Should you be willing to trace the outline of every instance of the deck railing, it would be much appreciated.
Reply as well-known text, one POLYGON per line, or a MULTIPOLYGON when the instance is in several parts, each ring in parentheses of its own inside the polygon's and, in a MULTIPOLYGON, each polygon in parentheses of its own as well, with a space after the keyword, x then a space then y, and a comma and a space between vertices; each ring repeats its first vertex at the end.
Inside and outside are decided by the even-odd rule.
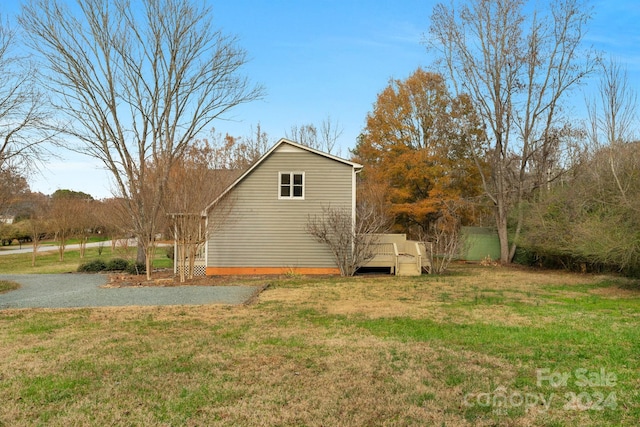
POLYGON ((405 244, 407 251, 408 254, 414 256, 415 258, 416 267, 419 272, 422 270, 422 258, 419 243, 414 241, 409 241, 405 244))
POLYGON ((373 257, 366 262, 365 262, 364 266, 369 267, 388 267, 392 269, 392 273, 396 273, 398 266, 398 261, 399 251, 396 243, 390 242, 377 242, 375 243, 370 243, 369 248, 373 257))
POLYGON ((365 267, 389 267, 392 274, 398 274, 399 268, 400 260, 405 258, 412 257, 411 263, 415 263, 415 271, 422 272, 424 267, 428 272, 430 268, 429 260, 424 243, 415 241, 407 240, 405 235, 393 234, 380 234, 373 237, 377 240, 370 244, 370 250, 374 257, 364 264, 365 267))

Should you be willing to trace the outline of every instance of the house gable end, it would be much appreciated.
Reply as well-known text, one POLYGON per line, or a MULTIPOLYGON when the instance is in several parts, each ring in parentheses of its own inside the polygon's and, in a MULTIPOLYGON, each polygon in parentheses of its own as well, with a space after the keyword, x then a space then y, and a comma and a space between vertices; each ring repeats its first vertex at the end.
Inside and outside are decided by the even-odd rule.
POLYGON ((346 161, 340 160, 285 140, 276 145, 226 191, 229 196, 232 211, 227 222, 210 237, 207 250, 207 267, 210 274, 220 274, 225 271, 268 271, 264 269, 315 269, 314 271, 336 271, 335 260, 327 247, 316 241, 305 229, 310 216, 322 213, 323 207, 353 208, 355 200, 355 172, 362 166, 346 161))
POLYGON ((288 153, 302 153, 306 152, 313 153, 319 156, 350 166, 355 172, 359 172, 364 167, 357 163, 346 160, 294 142, 286 139, 282 138, 269 150, 255 162, 220 194, 216 199, 205 208, 203 215, 207 215, 211 208, 231 192, 238 184, 244 180, 267 159, 275 152, 288 153))

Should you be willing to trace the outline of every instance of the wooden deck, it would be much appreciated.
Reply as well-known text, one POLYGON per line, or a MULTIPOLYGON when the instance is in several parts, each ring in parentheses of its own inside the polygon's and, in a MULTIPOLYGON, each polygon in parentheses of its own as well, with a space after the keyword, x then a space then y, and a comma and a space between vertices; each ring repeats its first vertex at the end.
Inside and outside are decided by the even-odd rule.
POLYGON ((423 271, 429 272, 429 267, 426 255, 426 250, 423 243, 415 241, 406 240, 406 235, 402 234, 377 234, 372 236, 373 242, 370 243, 373 254, 373 258, 366 262, 362 267, 385 267, 389 268, 391 274, 406 276, 414 276, 421 275, 423 271))

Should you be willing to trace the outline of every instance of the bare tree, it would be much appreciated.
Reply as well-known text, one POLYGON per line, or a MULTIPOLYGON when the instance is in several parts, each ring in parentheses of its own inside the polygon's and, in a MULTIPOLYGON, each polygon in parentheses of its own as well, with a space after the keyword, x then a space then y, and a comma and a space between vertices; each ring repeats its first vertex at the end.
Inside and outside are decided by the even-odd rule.
POLYGON ((582 157, 583 165, 575 170, 569 185, 554 189, 532 204, 525 222, 524 245, 528 253, 541 264, 583 269, 614 268, 637 276, 640 269, 640 253, 637 235, 640 208, 638 186, 640 166, 640 145, 633 138, 638 126, 638 119, 636 106, 637 94, 629 84, 626 71, 616 60, 610 59, 608 63, 602 63, 596 96, 587 100, 589 119, 587 132, 590 145, 582 157))
POLYGON ((260 123, 255 129, 252 127, 250 136, 237 137, 227 134, 223 136, 215 132, 215 129, 210 132, 211 138, 201 141, 208 145, 213 155, 210 156, 209 165, 212 169, 223 169, 232 170, 245 169, 265 153, 272 145, 266 133, 261 130, 260 123))
POLYGON ((295 125, 291 126, 290 131, 285 133, 285 137, 288 139, 317 150, 320 150, 320 142, 318 136, 318 131, 315 125, 311 124, 300 125, 302 126, 295 125))
POLYGON ((29 187, 26 179, 14 166, 5 164, 5 168, 0 168, 0 215, 11 215, 15 206, 23 196, 29 193, 29 187))
POLYGON ((602 149, 604 145, 609 147, 605 150, 601 150, 608 153, 610 171, 615 181, 622 203, 628 206, 629 202, 627 195, 629 187, 624 183, 624 177, 620 176, 620 172, 627 160, 613 154, 620 149, 620 145, 633 141, 634 135, 638 128, 637 103, 637 94, 634 89, 630 87, 626 70, 618 63, 611 58, 608 64, 603 64, 598 89, 598 97, 587 102, 587 106, 591 125, 589 134, 594 150, 602 149))
POLYGON ((43 143, 51 139, 53 135, 48 132, 45 123, 48 116, 46 105, 46 97, 35 88, 34 81, 34 71, 29 60, 21 54, 18 44, 17 31, 0 18, 0 172, 10 167, 23 172, 27 171, 36 161, 41 160, 46 153, 43 143))
POLYGON ((637 93, 630 85, 626 69, 618 62, 611 57, 608 63, 602 63, 601 71, 597 94, 594 98, 586 101, 590 120, 589 137, 592 143, 598 148, 603 144, 612 144, 629 142, 633 140, 634 134, 638 129, 637 100, 637 93))
POLYGON ((331 252, 340 270, 342 276, 353 276, 359 267, 363 265, 375 255, 371 247, 377 242, 373 235, 384 231, 388 223, 386 218, 380 214, 379 210, 368 204, 359 205, 356 211, 356 218, 353 217, 353 213, 350 209, 334 207, 323 207, 321 214, 309 216, 305 230, 319 242, 327 245, 331 252))
MULTIPOLYGON (((97 225, 96 202, 91 195, 83 192, 62 189, 58 190, 52 194, 52 216, 58 216, 52 220, 59 228, 55 231, 66 238, 74 237, 78 239, 79 249, 79 255, 81 259, 85 257, 86 247, 89 238, 94 232, 97 225)), ((66 245, 63 241, 62 245, 66 245)))
POLYGON ((74 209, 74 205, 73 201, 65 197, 52 198, 49 214, 50 216, 49 222, 53 233, 58 244, 58 257, 60 262, 64 261, 64 256, 66 247, 68 240, 72 235, 76 222, 76 216, 77 212, 74 209))
POLYGON ((340 155, 340 150, 336 151, 336 144, 338 140, 341 136, 344 130, 338 121, 333 121, 329 115, 327 118, 323 120, 320 129, 320 138, 323 150, 330 154, 340 155))
POLYGON ((35 268, 38 251, 42 237, 47 233, 49 226, 49 200, 46 196, 37 194, 32 194, 31 210, 28 222, 28 230, 31 236, 32 244, 32 260, 31 265, 35 268))
POLYGON ((111 198, 100 201, 94 204, 92 212, 96 219, 100 231, 110 238, 111 244, 111 249, 115 254, 117 243, 121 240, 126 240, 133 232, 128 216, 124 200, 120 198, 111 198))
POLYGON ((149 279, 163 200, 171 168, 197 136, 215 120, 236 106, 262 96, 262 89, 249 83, 239 72, 246 61, 246 53, 236 46, 236 40, 214 29, 211 8, 185 0, 145 0, 134 4, 126 0, 78 0, 72 9, 59 0, 33 0, 23 8, 20 20, 30 38, 30 45, 42 55, 44 71, 43 80, 55 97, 54 104, 68 120, 60 128, 80 143, 75 149, 101 160, 114 177, 115 194, 124 200, 130 223, 141 249, 138 254, 138 262, 145 260, 149 279))
POLYGON ((74 231, 75 236, 78 238, 79 250, 79 255, 82 260, 85 256, 87 243, 90 236, 94 234, 97 224, 97 218, 94 214, 95 210, 96 201, 88 199, 73 200, 76 214, 76 221, 74 231))
POLYGON ((336 150, 336 144, 343 132, 343 128, 337 120, 335 121, 329 116, 322 121, 319 129, 313 124, 308 124, 300 126, 295 125, 291 127, 290 131, 284 134, 286 138, 317 150, 323 151, 330 154, 339 155, 339 150, 336 150))
POLYGON ((246 159, 247 163, 245 166, 247 166, 260 158, 274 143, 270 139, 267 133, 263 131, 260 123, 258 123, 255 128, 252 125, 250 135, 242 138, 239 145, 241 156, 242 158, 246 159))
POLYGON ((429 259, 429 272, 435 274, 442 274, 447 270, 451 262, 459 256, 462 248, 461 235, 461 217, 460 212, 463 208, 462 204, 455 201, 451 201, 442 207, 441 216, 431 223, 424 237, 426 253, 429 259))
POLYGON ((173 224, 173 234, 177 252, 174 261, 176 265, 181 284, 185 282, 187 278, 192 279, 194 275, 195 259, 201 246, 206 242, 206 217, 199 213, 170 213, 169 215, 173 224))
MULTIPOLYGON (((493 203, 501 250, 501 262, 506 263, 512 261, 522 224, 525 198, 543 183, 532 181, 532 166, 548 170, 561 141, 554 132, 564 127, 561 116, 561 101, 566 93, 580 82, 582 78, 593 70, 594 61, 580 51, 584 27, 589 18, 589 11, 577 0, 552 0, 547 15, 536 9, 525 14, 524 9, 527 5, 524 0, 471 0, 457 9, 452 5, 438 4, 434 10, 427 44, 440 52, 443 65, 452 80, 456 92, 469 94, 485 125, 491 145, 489 153, 475 152, 478 158, 486 155, 490 167, 488 173, 481 168, 485 192, 493 203), (507 226, 510 215, 516 219, 513 241, 510 247, 507 226), (536 165, 531 161, 534 157, 539 160, 536 165)), ((536 174, 548 180, 553 178, 545 174, 536 174)))
MULTIPOLYGON (((181 283, 187 278, 192 279, 194 275, 194 263, 197 256, 204 246, 210 233, 216 232, 215 221, 207 225, 207 218, 203 213, 204 209, 218 197, 240 174, 242 170, 224 169, 214 169, 210 167, 220 161, 220 147, 214 146, 207 141, 202 141, 196 146, 190 147, 181 160, 173 165, 164 209, 171 220, 170 229, 177 247, 177 255, 175 260, 181 283)), ((217 204, 216 211, 218 217, 229 210, 229 198, 217 204)), ((225 149, 225 153, 235 153, 233 147, 229 145, 229 141, 236 142, 232 139, 225 138, 222 145, 225 149)), ((221 164, 232 165, 243 162, 239 160, 225 159, 221 164)))

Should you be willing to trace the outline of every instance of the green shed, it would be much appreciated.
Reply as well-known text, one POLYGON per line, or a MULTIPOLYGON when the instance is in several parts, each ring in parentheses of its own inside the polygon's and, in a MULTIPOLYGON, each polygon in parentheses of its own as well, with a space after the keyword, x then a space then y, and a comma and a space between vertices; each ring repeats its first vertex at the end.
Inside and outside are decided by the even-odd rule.
POLYGON ((462 227, 461 233, 462 243, 462 247, 460 259, 468 261, 480 261, 484 259, 488 256, 493 260, 500 260, 500 245, 497 230, 491 227, 462 227))

